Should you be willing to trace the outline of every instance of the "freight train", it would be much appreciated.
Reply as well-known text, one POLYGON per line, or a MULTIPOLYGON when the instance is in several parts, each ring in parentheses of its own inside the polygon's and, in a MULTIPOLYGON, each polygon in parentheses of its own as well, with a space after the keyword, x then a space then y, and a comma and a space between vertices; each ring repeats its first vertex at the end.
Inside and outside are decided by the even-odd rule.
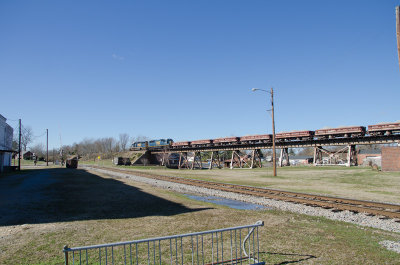
MULTIPOLYGON (((306 130, 302 131, 281 132, 276 134, 276 142, 299 141, 327 139, 358 137, 362 137, 366 135, 375 136, 379 136, 395 134, 400 134, 400 120, 399 122, 389 123, 384 123, 373 125, 368 125, 368 130, 363 126, 351 126, 335 128, 320 129, 313 131, 306 130)), ((205 147, 250 144, 254 144, 271 143, 273 138, 271 134, 264 134, 262 135, 250 135, 239 137, 228 137, 213 139, 208 139, 189 141, 175 142, 171 139, 163 139, 139 142, 134 142, 131 147, 131 150, 136 150, 159 149, 163 147, 168 147, 172 149, 179 149, 193 147, 205 147)))
MULTIPOLYGON (((375 125, 369 125, 367 131, 365 126, 353 126, 325 129, 321 129, 314 131, 300 131, 282 132, 275 134, 276 142, 298 141, 342 138, 357 137, 361 137, 367 135, 374 136, 378 136, 396 134, 400 134, 400 122, 393 123, 383 123, 375 125)), ((177 142, 173 142, 171 145, 171 149, 177 149, 193 147, 207 147, 225 145, 259 144, 272 142, 272 134, 265 134, 261 135, 251 135, 239 137, 228 137, 213 139, 207 139, 191 141, 177 142)))

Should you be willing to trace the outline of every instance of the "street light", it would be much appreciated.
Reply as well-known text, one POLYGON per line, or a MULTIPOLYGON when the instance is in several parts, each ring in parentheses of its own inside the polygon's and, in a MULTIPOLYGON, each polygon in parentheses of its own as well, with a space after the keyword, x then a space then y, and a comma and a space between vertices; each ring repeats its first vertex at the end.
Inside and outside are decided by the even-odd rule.
POLYGON ((273 93, 273 89, 271 86, 271 91, 263 90, 265 89, 254 88, 250 89, 254 92, 258 90, 265 92, 270 93, 271 97, 271 105, 272 121, 273 139, 272 138, 273 145, 273 176, 275 176, 277 175, 276 162, 276 157, 275 138, 275 131, 274 114, 274 110, 273 93))

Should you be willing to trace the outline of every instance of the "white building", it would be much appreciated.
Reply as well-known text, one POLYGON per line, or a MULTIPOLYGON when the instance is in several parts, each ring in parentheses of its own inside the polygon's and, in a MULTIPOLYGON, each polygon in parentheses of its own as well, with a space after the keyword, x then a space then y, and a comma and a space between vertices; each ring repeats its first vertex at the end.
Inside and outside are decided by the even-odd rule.
POLYGON ((11 166, 12 152, 12 150, 13 128, 6 123, 6 118, 1 115, 0 116, 0 173, 4 171, 4 167, 7 166, 11 166))

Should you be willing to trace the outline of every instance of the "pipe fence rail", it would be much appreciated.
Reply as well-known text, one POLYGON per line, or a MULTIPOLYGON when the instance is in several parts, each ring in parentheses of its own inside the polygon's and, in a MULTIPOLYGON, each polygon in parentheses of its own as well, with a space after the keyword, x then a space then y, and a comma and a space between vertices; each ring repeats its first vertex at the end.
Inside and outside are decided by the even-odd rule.
POLYGON ((154 264, 167 264, 176 265, 199 264, 206 265, 229 264, 234 265, 240 264, 263 265, 266 263, 259 261, 259 235, 258 231, 259 227, 265 225, 261 220, 252 225, 240 226, 214 230, 169 236, 113 243, 70 248, 66 245, 63 250, 65 258, 65 265, 86 264, 125 264, 135 265, 154 264))

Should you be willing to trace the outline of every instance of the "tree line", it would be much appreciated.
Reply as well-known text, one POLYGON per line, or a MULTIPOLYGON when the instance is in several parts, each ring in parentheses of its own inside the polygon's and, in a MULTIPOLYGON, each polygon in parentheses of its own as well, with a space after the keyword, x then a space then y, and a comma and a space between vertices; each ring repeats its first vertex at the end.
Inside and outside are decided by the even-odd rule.
MULTIPOLYGON (((103 159, 111 158, 117 153, 127 151, 133 142, 138 141, 146 141, 150 138, 141 135, 133 137, 126 133, 120 133, 118 138, 110 137, 105 137, 96 139, 86 138, 79 142, 74 143, 70 145, 65 145, 49 150, 49 161, 64 159, 65 160, 68 156, 77 155, 85 159, 93 159, 99 156, 103 159)), ((28 150, 35 154, 39 160, 45 160, 47 153, 45 143, 38 143, 34 145, 31 145, 35 138, 32 128, 29 126, 21 126, 21 148, 23 152, 28 150)), ((19 128, 14 129, 13 146, 13 150, 18 150, 19 134, 19 128)))

